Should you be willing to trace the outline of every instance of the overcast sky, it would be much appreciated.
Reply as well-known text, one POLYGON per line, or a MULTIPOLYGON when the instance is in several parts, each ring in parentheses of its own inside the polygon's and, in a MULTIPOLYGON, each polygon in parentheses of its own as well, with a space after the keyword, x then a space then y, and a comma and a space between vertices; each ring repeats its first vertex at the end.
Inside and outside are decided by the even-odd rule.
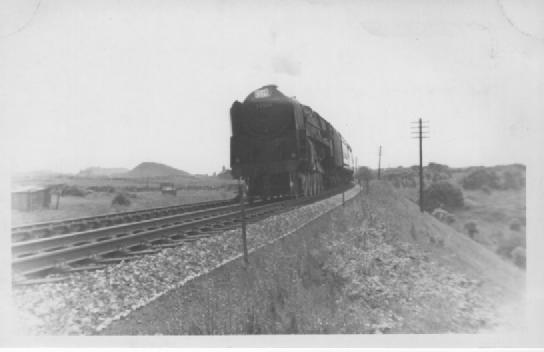
POLYGON ((431 139, 425 141, 424 159, 456 166, 526 163, 535 131, 540 131, 544 112, 544 1, 230 1, 97 1, 11 0, 0 3, 0 127, 4 134, 0 146, 6 150, 12 172, 40 169, 74 172, 89 166, 132 167, 143 161, 161 162, 194 173, 210 173, 229 165, 230 107, 234 100, 242 100, 253 90, 267 84, 275 84, 285 93, 312 107, 335 126, 352 146, 360 165, 377 166, 378 145, 383 145, 383 166, 413 165, 418 162, 417 141, 410 139, 410 122, 420 117, 429 122, 431 139))

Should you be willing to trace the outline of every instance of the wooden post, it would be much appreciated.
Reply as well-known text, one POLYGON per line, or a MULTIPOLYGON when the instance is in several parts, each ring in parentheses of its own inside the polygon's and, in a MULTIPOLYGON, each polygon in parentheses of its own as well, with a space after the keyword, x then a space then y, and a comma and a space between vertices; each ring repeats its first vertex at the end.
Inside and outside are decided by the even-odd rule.
POLYGON ((342 195, 342 205, 345 206, 345 193, 343 190, 342 195))
POLYGON ((381 179, 381 159, 382 151, 382 147, 380 144, 379 149, 379 157, 378 174, 378 180, 381 179))
POLYGON ((419 122, 419 187, 419 202, 420 212, 424 212, 424 201, 423 190, 424 186, 423 173, 423 160, 422 141, 423 137, 422 124, 422 120, 420 117, 419 122))
POLYGON ((242 232, 242 240, 244 256, 244 261, 246 265, 249 264, 248 256, 247 241, 246 225, 245 208, 245 194, 246 194, 244 185, 241 184, 241 180, 239 178, 238 180, 239 185, 240 203, 241 214, 242 232))

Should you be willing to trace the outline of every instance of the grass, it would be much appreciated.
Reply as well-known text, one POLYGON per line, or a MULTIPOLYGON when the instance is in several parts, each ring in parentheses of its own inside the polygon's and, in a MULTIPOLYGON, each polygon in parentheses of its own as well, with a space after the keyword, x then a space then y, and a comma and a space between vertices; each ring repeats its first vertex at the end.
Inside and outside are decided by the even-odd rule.
MULTIPOLYGON (((513 222, 524 222, 526 215, 526 188, 502 190, 494 189, 487 193, 482 190, 466 190, 461 187, 462 180, 470 172, 466 170, 461 170, 452 173, 451 178, 447 180, 462 189, 464 198, 464 208, 451 211, 457 220, 451 226, 458 232, 467 234, 464 225, 470 222, 475 222, 479 231, 473 239, 496 253, 502 253, 503 257, 511 261, 510 252, 518 245, 525 249, 526 228, 523 224, 517 232, 509 227, 513 222)), ((398 191, 417 204, 419 196, 419 191, 417 187, 401 187, 398 191)), ((508 169, 508 165, 503 168, 508 169)))
POLYGON ((117 193, 97 192, 93 192, 83 197, 67 196, 61 197, 59 204, 59 208, 55 210, 56 196, 52 196, 52 204, 50 209, 39 209, 31 212, 12 210, 12 226, 28 223, 44 222, 48 221, 90 216, 111 213, 165 206, 191 203, 207 201, 228 199, 235 196, 234 191, 223 189, 195 189, 193 190, 178 190, 177 196, 167 195, 162 195, 159 190, 151 191, 131 192, 131 202, 130 206, 112 206, 112 200, 117 193))

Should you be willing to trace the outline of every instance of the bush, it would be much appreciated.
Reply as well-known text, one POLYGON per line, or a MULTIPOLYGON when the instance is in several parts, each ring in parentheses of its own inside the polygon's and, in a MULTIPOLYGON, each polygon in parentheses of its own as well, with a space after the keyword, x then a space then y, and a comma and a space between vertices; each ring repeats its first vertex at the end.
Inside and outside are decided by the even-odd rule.
POLYGON ((363 166, 358 168, 357 172, 355 174, 355 178, 360 182, 364 182, 366 191, 368 194, 369 188, 369 184, 370 182, 374 177, 373 171, 369 168, 365 166, 363 166))
POLYGON ((449 175, 452 173, 447 165, 431 162, 430 162, 427 167, 427 169, 431 171, 433 173, 443 173, 449 175))
POLYGON ((520 172, 509 171, 505 171, 502 175, 502 179, 501 188, 504 189, 519 189, 525 186, 525 176, 520 172))
POLYGON ((485 186, 484 185, 481 189, 484 193, 488 195, 492 193, 492 192, 489 187, 485 186))
POLYGON ((520 231, 521 229, 521 223, 516 220, 514 221, 510 224, 509 228, 514 231, 520 231))
POLYGON ((525 268, 526 266, 526 252, 524 248, 520 247, 516 247, 510 254, 510 256, 515 264, 519 267, 521 268, 525 268))
POLYGON ((131 201, 128 195, 123 193, 119 193, 113 198, 112 203, 112 205, 129 206, 131 203, 131 201))
POLYGON ((499 189, 499 178, 496 172, 490 170, 484 169, 479 169, 474 171, 469 174, 462 180, 462 184, 463 188, 472 190, 479 189, 485 186, 489 187, 491 189, 499 189))
POLYGON ((479 233, 479 231, 477 225, 474 221, 471 221, 467 223, 464 225, 465 232, 466 230, 468 234, 473 240, 474 238, 474 236, 479 233))
POLYGON ((464 204, 463 194, 461 190, 450 183, 446 182, 440 182, 432 184, 424 190, 423 196, 424 198, 424 210, 428 211, 432 211, 437 208, 444 208, 448 210, 453 210, 462 207, 464 204))
POLYGON ((515 233, 511 233, 507 238, 503 238, 498 245, 497 250, 496 248, 496 253, 506 258, 512 258, 511 256, 515 248, 519 247, 524 248, 525 246, 525 237, 515 233))

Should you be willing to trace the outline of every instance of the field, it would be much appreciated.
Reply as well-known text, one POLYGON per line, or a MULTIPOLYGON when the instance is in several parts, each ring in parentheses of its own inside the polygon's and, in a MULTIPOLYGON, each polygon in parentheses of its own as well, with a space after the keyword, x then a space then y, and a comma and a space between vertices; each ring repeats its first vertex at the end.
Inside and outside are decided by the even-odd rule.
POLYGON ((57 196, 53 194, 50 208, 27 211, 12 210, 12 226, 23 224, 89 216, 157 207, 207 201, 228 199, 234 197, 236 192, 236 182, 229 180, 223 180, 213 177, 196 177, 192 178, 170 177, 135 179, 89 178, 60 176, 50 176, 46 178, 18 180, 13 186, 21 186, 33 184, 48 185, 62 185, 77 192, 81 191, 81 195, 66 194, 60 197, 58 209, 56 209, 57 196), (164 182, 169 182, 174 184, 178 190, 176 195, 162 195, 159 184, 164 182), (123 193, 131 201, 129 206, 112 205, 112 200, 118 193, 123 193))

